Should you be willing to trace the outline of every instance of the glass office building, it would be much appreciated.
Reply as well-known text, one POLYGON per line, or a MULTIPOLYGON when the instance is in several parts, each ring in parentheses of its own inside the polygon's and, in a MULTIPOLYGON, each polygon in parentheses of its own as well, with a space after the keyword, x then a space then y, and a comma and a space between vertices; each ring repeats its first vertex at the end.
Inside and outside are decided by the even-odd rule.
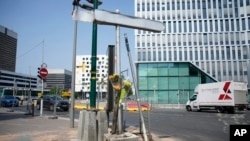
POLYGON ((140 97, 159 103, 168 104, 182 102, 182 96, 185 102, 190 94, 191 96, 195 86, 199 83, 206 83, 214 81, 224 81, 229 80, 250 82, 250 0, 135 0, 135 16, 141 17, 162 22, 165 26, 165 30, 159 33, 155 33, 142 30, 135 30, 135 39, 136 65, 138 72, 138 84, 140 97), (199 74, 195 76, 191 73, 194 68, 199 74))

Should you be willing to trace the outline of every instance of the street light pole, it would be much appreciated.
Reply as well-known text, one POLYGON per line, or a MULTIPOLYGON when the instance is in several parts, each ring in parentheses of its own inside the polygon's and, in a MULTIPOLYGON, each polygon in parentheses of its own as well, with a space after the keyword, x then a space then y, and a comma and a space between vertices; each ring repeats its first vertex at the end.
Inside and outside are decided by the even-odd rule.
MULTIPOLYGON (((73 47, 72 62, 72 72, 71 87, 71 95, 70 100, 71 98, 70 105, 71 103, 70 108, 70 127, 73 128, 74 128, 74 108, 75 102, 74 104, 75 100, 74 98, 75 86, 75 72, 76 66, 75 68, 76 64, 76 55, 77 33, 77 20, 75 20, 74 25, 74 36, 73 47)), ((74 1, 73 4, 74 5, 74 9, 78 10, 78 3, 74 3, 77 1, 74 1)))

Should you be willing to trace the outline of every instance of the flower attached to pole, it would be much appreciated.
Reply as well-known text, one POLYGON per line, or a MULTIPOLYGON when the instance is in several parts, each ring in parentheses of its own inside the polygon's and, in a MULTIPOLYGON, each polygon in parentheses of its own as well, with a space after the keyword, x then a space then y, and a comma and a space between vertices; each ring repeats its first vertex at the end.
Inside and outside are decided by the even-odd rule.
POLYGON ((127 96, 127 97, 133 94, 131 87, 132 84, 131 83, 129 80, 125 80, 118 75, 119 74, 114 74, 109 76, 109 80, 110 80, 115 91, 117 92, 116 103, 120 107, 121 104, 123 99, 127 96))

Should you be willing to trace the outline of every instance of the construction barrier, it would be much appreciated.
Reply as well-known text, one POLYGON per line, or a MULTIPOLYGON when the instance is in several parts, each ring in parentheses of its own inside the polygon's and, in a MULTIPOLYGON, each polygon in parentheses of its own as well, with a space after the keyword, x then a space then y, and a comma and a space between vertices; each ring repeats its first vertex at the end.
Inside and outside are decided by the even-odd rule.
MULTIPOLYGON (((89 104, 85 104, 79 103, 77 104, 75 104, 74 108, 76 109, 85 110, 90 109, 90 105, 89 104)), ((97 109, 102 110, 106 109, 105 108, 105 107, 100 105, 97 109)))
MULTIPOLYGON (((127 102, 126 106, 127 104, 126 108, 127 106, 127 111, 138 111, 139 110, 137 102, 127 102)), ((151 105, 148 103, 141 103, 141 110, 143 111, 147 111, 151 109, 151 105)))
MULTIPOLYGON (((124 104, 124 110, 131 111, 139 111, 139 109, 136 101, 129 101, 131 102, 126 102, 126 105, 124 102, 125 106, 124 104)), ((86 103, 76 103, 74 107, 75 109, 86 110, 90 109, 90 105, 86 103)), ((151 104, 144 102, 142 102, 141 105, 141 109, 142 111, 146 111, 151 110, 151 104)), ((105 110, 106 107, 103 105, 98 105, 100 106, 96 109, 102 110, 105 110)))

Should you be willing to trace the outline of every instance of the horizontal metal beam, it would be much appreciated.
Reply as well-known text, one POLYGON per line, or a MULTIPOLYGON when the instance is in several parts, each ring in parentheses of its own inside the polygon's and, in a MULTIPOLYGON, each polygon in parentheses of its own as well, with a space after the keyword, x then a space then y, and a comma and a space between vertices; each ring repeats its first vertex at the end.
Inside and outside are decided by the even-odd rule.
POLYGON ((137 17, 132 16, 124 15, 118 13, 106 11, 104 10, 96 9, 93 13, 85 11, 75 11, 73 15, 73 20, 77 20, 85 22, 94 22, 98 24, 111 25, 118 25, 122 27, 145 30, 155 32, 160 32, 164 30, 165 29, 164 25, 160 22, 137 17))

